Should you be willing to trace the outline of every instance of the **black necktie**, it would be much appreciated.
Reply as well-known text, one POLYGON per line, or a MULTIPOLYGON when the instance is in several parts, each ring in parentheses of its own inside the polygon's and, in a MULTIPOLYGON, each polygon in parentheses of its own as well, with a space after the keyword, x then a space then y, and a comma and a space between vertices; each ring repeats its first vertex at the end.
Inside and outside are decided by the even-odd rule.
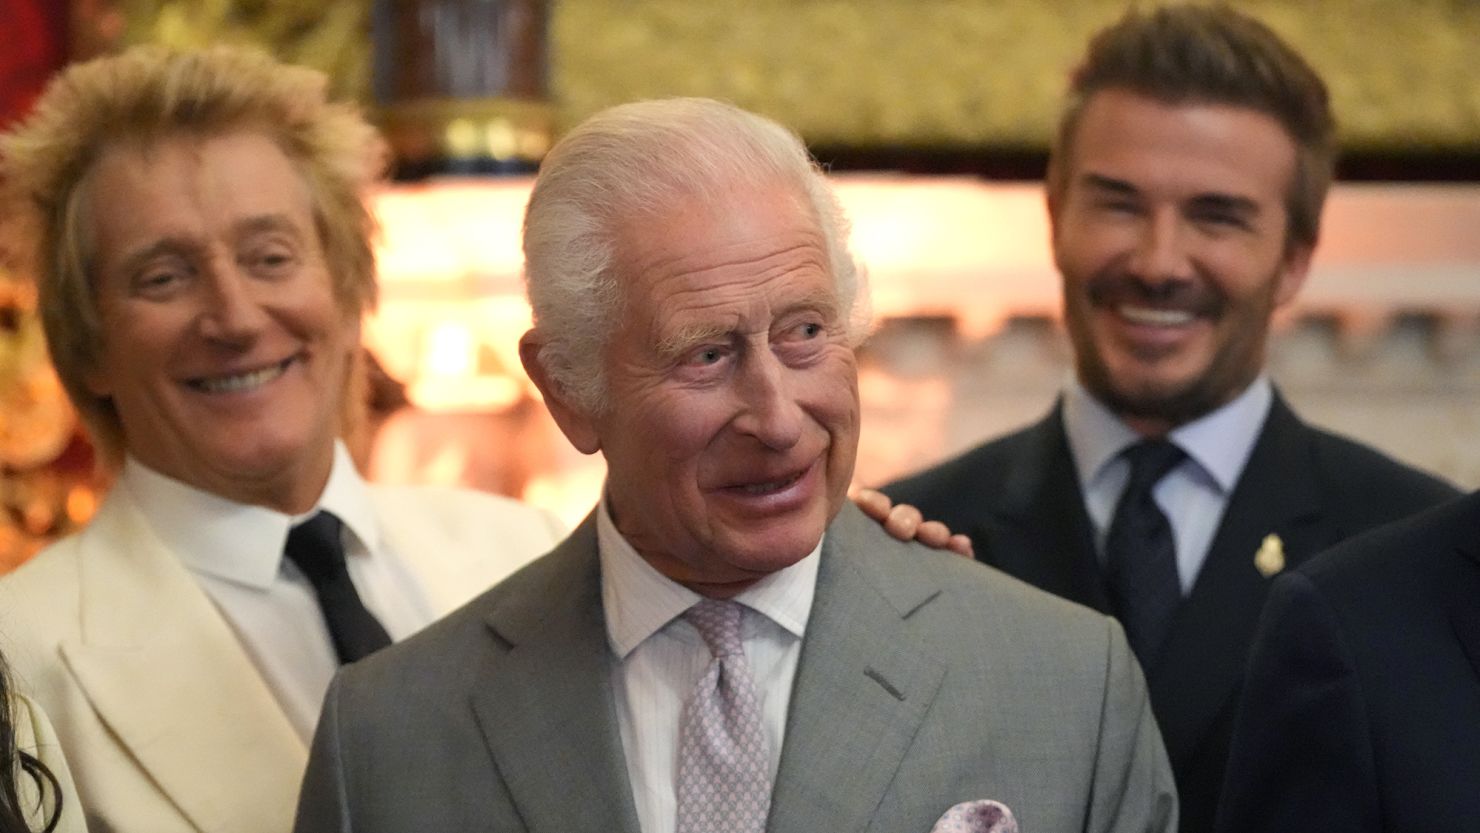
POLYGON ((391 640, 382 626, 361 600, 348 574, 341 536, 341 521, 331 513, 322 510, 307 521, 291 529, 284 550, 285 556, 299 567, 313 586, 341 663, 353 662, 389 644, 391 640))
POLYGON ((1125 628, 1130 645, 1149 676, 1182 596, 1176 561, 1175 543, 1170 523, 1153 498, 1152 492, 1156 484, 1185 457, 1185 453, 1171 442, 1157 439, 1139 442, 1122 452, 1131 469, 1127 484, 1120 498, 1110 525, 1105 544, 1108 584, 1116 612, 1125 628))

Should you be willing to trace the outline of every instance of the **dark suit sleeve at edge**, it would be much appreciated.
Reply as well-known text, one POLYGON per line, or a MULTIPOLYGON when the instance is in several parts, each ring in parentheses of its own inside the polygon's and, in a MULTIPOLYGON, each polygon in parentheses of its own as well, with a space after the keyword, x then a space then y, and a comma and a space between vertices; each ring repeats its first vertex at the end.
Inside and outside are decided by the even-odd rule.
POLYGON ((1177 829, 1176 788, 1164 746, 1152 714, 1147 689, 1139 664, 1135 661, 1119 624, 1106 616, 1107 648, 1106 677, 1090 815, 1086 831, 1124 833, 1171 833, 1177 829))
POLYGON ((338 712, 338 696, 343 675, 336 675, 328 690, 315 734, 306 772, 302 784, 293 833, 352 833, 348 810, 347 793, 340 748, 338 712))
POLYGON ((1333 613, 1311 580, 1299 573, 1288 573, 1273 584, 1255 641, 1218 816, 1217 830, 1242 833, 1271 833, 1275 831, 1341 830, 1350 833, 1381 830, 1368 720, 1353 662, 1333 613))

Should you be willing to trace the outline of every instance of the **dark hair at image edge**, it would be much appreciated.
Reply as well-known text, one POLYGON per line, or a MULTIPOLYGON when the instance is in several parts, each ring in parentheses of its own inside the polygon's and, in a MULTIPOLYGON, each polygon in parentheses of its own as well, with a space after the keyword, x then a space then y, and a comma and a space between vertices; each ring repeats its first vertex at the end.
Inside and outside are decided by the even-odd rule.
POLYGON ((11 693, 4 661, 0 657, 0 833, 53 833, 60 821, 62 799, 58 779, 41 761, 16 746, 16 734, 10 702, 11 693), (33 831, 28 822, 26 808, 22 807, 17 784, 19 778, 30 778, 35 785, 43 803, 51 803, 44 816, 46 824, 38 831, 33 831))

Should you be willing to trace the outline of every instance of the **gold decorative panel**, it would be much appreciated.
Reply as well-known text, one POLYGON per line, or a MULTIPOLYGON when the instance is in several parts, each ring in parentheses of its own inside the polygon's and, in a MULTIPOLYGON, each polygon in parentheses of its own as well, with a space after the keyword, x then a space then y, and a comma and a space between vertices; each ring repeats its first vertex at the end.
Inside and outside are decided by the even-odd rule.
MULTIPOLYGON (((860 146, 884 144, 980 144, 1038 147, 1046 145, 1068 71, 1092 31, 1117 17, 1128 4, 1111 0, 735 0, 563 0, 557 5, 554 89, 567 125, 606 105, 634 98, 680 94, 714 95, 766 113, 800 130, 811 142, 860 146)), ((1306 54, 1330 82, 1347 146, 1480 146, 1480 74, 1475 69, 1475 47, 1480 44, 1480 3, 1464 0, 1268 0, 1233 4, 1267 21, 1306 54)))
MULTIPOLYGON (((1045 146, 1067 72, 1090 33, 1122 12, 1126 0, 553 0, 552 88, 560 124, 568 126, 606 105, 637 98, 685 94, 719 97, 777 117, 816 143, 857 146, 946 144, 1038 148, 1045 146)), ((1347 148, 1468 149, 1480 148, 1480 78, 1473 53, 1480 42, 1480 3, 1473 0, 1245 0, 1233 4, 1265 20, 1303 51, 1330 82, 1347 148)), ((130 22, 127 39, 196 44, 222 39, 252 39, 271 44, 284 58, 327 69, 340 92, 364 96, 369 87, 368 0, 123 0, 130 22)))
MULTIPOLYGON (((326 71, 337 96, 368 99, 371 55, 369 36, 369 0, 117 0, 128 22, 123 38, 127 43, 158 42, 191 49, 214 43, 257 43, 271 50, 278 58, 326 71)), ((73 2, 94 2, 98 0, 73 0, 73 2)))

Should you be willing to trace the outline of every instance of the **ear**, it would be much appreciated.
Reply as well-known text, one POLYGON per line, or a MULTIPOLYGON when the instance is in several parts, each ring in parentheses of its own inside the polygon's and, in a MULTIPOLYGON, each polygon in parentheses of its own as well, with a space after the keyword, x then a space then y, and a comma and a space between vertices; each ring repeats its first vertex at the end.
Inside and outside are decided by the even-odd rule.
POLYGON ((1313 257, 1314 247, 1307 244, 1294 244, 1284 256, 1278 276, 1275 297, 1276 307, 1284 306, 1292 300, 1303 286, 1307 278, 1313 257))
POLYGON ((113 394, 112 386, 106 374, 101 368, 97 367, 95 358, 93 365, 84 371, 81 376, 83 383, 91 394, 100 398, 110 398, 113 394))
POLYGON ((520 358, 526 373, 540 391, 547 409, 562 432, 576 449, 586 454, 593 454, 602 448, 594 420, 583 410, 575 406, 566 395, 563 387, 550 376, 542 362, 540 355, 543 345, 540 334, 532 328, 521 337, 519 345, 520 358))

